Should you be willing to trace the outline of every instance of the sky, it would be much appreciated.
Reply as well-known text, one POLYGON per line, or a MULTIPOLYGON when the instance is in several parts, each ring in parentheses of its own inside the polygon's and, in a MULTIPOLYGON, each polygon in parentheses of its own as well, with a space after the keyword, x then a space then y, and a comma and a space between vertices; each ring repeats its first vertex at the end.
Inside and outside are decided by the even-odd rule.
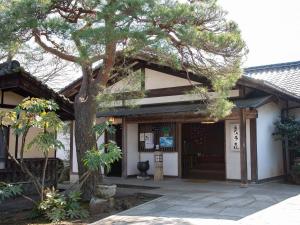
MULTIPOLYGON (((228 18, 237 22, 241 30, 243 38, 246 42, 249 52, 242 65, 243 68, 247 67, 295 61, 300 61, 300 0, 218 0, 219 4, 228 12, 228 18)), ((51 86, 59 89, 60 88, 66 85, 66 83, 61 81, 57 82, 56 79, 51 86)), ((72 71, 72 78, 68 79, 68 82, 80 76, 80 72, 76 73, 76 77, 72 71)))
POLYGON ((219 0, 219 4, 228 12, 228 17, 238 23, 239 26, 242 32, 242 36, 246 43, 249 50, 249 53, 244 62, 244 67, 286 62, 295 61, 300 61, 300 0, 219 0))

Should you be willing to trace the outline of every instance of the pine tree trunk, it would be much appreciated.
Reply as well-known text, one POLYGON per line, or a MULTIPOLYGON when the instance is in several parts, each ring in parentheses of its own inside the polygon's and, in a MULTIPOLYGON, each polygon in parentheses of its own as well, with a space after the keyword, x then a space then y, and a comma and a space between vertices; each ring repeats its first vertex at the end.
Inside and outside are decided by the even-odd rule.
MULTIPOLYGON (((93 84, 90 78, 92 74, 88 74, 89 71, 83 70, 83 75, 84 79, 82 83, 81 89, 75 99, 74 107, 75 115, 75 138, 77 157, 79 177, 80 177, 87 171, 82 162, 85 152, 95 147, 96 147, 96 141, 95 134, 91 131, 94 125, 96 120, 96 100, 97 86, 93 84)), ((94 194, 95 187, 101 180, 101 176, 100 172, 92 174, 82 186, 81 189, 82 194, 82 198, 89 201, 94 194)))

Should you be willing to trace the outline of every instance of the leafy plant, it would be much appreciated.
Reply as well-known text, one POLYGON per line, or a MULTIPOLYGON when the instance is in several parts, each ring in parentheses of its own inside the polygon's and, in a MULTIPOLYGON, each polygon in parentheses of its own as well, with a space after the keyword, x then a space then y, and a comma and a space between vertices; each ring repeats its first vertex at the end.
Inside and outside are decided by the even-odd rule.
POLYGON ((286 137, 289 143, 289 150, 294 150, 298 152, 300 152, 300 122, 298 121, 293 117, 289 117, 282 120, 275 122, 275 131, 273 134, 277 140, 285 140, 286 137))
POLYGON ((76 191, 72 192, 71 192, 66 196, 63 195, 53 188, 54 189, 46 189, 45 194, 45 199, 39 204, 38 209, 42 214, 46 216, 46 218, 55 223, 65 219, 69 219, 84 218, 88 216, 88 214, 87 210, 86 210, 81 207, 79 202, 81 199, 80 197, 81 193, 76 191))
MULTIPOLYGON (((90 171, 97 171, 101 169, 101 167, 104 167, 109 171, 111 168, 112 163, 121 158, 122 154, 121 150, 114 141, 109 140, 108 143, 101 144, 96 148, 87 151, 83 159, 83 163, 86 168, 90 171)), ((94 126, 93 130, 95 133, 98 140, 105 132, 105 131, 110 134, 114 134, 115 133, 115 129, 111 122, 107 121, 105 122, 94 126)))
MULTIPOLYGON (((83 164, 87 170, 80 178, 78 187, 81 188, 84 183, 91 177, 96 176, 100 176, 98 175, 103 173, 101 173, 102 167, 105 167, 108 172, 111 168, 111 165, 116 161, 122 157, 122 152, 121 150, 114 141, 109 140, 108 143, 101 144, 98 146, 86 151, 84 156, 82 160, 83 164)), ((105 123, 98 124, 93 127, 93 131, 95 134, 97 140, 106 132, 109 134, 115 134, 115 129, 112 123, 108 121, 104 122, 105 123)), ((96 186, 99 182, 99 180, 92 185, 96 186)))
POLYGON ((20 195, 22 192, 22 186, 20 185, 15 185, 9 184, 2 182, 0 182, 0 203, 4 201, 6 199, 14 197, 20 195))
POLYGON ((35 186, 36 189, 40 196, 40 200, 43 201, 44 195, 45 183, 46 169, 47 169, 49 153, 57 149, 64 147, 62 143, 56 139, 56 131, 62 127, 62 122, 56 113, 59 107, 54 101, 36 98, 26 98, 16 107, 10 111, 0 110, 0 125, 11 127, 16 135, 21 136, 20 160, 18 160, 11 155, 9 156, 16 164, 20 166, 21 170, 29 176, 35 186), (30 150, 34 147, 43 153, 45 161, 43 166, 41 178, 32 171, 30 171, 24 162, 24 155, 25 149, 30 150), (26 140, 28 133, 31 128, 39 128, 41 131, 34 137, 30 143, 26 145, 26 140))
POLYGON ((104 167, 109 171, 110 171, 112 163, 121 158, 121 149, 117 146, 115 142, 111 141, 110 141, 106 144, 101 144, 98 149, 94 149, 87 151, 83 160, 84 166, 86 166, 89 170, 94 171, 98 171, 100 166, 104 167), (107 149, 107 152, 105 152, 105 149, 107 149))

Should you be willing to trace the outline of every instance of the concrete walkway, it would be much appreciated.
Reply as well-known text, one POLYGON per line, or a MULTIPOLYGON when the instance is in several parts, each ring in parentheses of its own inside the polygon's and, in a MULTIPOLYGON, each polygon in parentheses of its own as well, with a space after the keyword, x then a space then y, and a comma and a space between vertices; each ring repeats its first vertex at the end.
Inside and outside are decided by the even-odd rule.
POLYGON ((246 188, 240 188, 238 183, 221 182, 174 179, 168 179, 159 183, 155 183, 152 181, 141 181, 134 179, 110 179, 108 182, 127 185, 137 185, 129 188, 122 188, 122 191, 131 191, 153 194, 160 194, 162 197, 99 221, 92 225, 118 225, 129 224, 150 225, 154 224, 161 225, 165 224, 186 225, 225 225, 229 224, 236 225, 300 225, 300 186, 277 183, 254 184, 246 188), (160 187, 156 189, 143 189, 138 187, 141 185, 152 187, 160 187))

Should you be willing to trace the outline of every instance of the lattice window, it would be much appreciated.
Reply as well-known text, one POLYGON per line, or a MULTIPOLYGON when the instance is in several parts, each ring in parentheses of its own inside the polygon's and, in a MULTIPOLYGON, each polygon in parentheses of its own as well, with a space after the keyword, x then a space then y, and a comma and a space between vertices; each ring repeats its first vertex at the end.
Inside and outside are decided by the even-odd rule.
POLYGON ((176 124, 174 123, 147 123, 143 124, 139 124, 139 133, 138 137, 139 145, 139 151, 142 152, 151 152, 155 151, 156 146, 159 145, 160 146, 159 150, 161 151, 168 152, 175 152, 177 151, 176 140, 176 124))

